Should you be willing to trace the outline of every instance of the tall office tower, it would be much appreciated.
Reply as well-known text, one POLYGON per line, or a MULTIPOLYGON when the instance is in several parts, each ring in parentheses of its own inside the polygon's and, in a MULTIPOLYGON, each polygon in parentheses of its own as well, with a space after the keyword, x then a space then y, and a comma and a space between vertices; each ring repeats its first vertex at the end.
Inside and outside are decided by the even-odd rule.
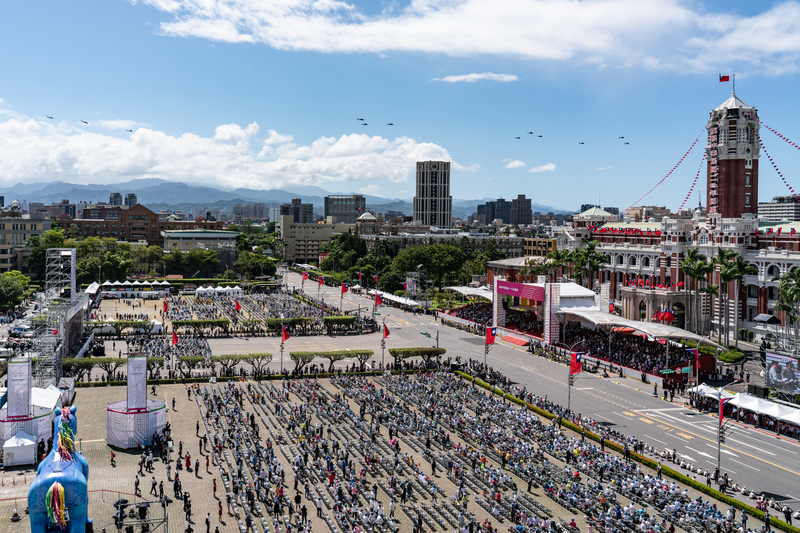
POLYGON ((511 203, 510 218, 510 224, 515 225, 527 225, 532 224, 532 216, 531 199, 527 199, 525 195, 518 195, 517 199, 512 199, 511 203))
POLYGON ((451 227, 452 211, 452 196, 450 196, 450 162, 438 161, 428 161, 424 162, 417 162, 416 173, 416 194, 413 200, 413 220, 417 224, 447 228, 451 227))
POLYGON ((137 196, 135 193, 128 193, 125 195, 124 204, 125 206, 132 207, 138 203, 137 196))
POLYGON ((334 216, 336 223, 354 224, 358 218, 366 212, 366 203, 364 195, 329 195, 324 198, 324 217, 334 216))
POLYGON ((109 205, 118 206, 124 205, 123 204, 123 198, 121 193, 115 192, 110 194, 109 203, 109 205))

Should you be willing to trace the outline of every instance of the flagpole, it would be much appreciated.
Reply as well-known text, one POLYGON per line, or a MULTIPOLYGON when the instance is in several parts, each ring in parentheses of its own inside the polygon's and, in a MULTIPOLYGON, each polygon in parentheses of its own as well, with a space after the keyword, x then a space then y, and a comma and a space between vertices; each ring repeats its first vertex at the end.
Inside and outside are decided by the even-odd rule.
POLYGON ((381 339, 382 361, 382 367, 385 372, 385 350, 386 346, 385 335, 385 327, 386 329, 385 321, 385 317, 383 320, 383 338, 381 339))

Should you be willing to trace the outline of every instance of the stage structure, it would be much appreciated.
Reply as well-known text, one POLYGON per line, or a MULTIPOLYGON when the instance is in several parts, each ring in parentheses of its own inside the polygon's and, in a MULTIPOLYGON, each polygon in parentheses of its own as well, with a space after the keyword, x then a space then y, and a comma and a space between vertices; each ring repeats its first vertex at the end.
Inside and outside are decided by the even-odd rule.
POLYGON ((127 399, 109 404, 107 408, 107 445, 128 449, 152 444, 154 435, 162 431, 165 425, 166 404, 162 401, 151 400, 147 399, 147 357, 143 354, 139 355, 135 354, 128 357, 127 370, 127 399))
POLYGON ((34 320, 35 325, 33 349, 30 355, 36 358, 34 373, 36 383, 40 388, 45 388, 52 384, 57 386, 62 376, 62 358, 65 351, 65 326, 67 315, 77 302, 76 283, 76 248, 52 248, 47 250, 46 261, 46 282, 45 289, 38 299, 40 314, 34 320))
POLYGON ((32 387, 31 364, 30 359, 26 357, 10 359, 8 366, 8 395, 6 404, 0 411, 0 446, 4 446, 6 442, 20 433, 25 434, 33 438, 38 442, 46 441, 50 438, 52 425, 56 410, 62 407, 60 391, 53 386, 46 389, 32 387))

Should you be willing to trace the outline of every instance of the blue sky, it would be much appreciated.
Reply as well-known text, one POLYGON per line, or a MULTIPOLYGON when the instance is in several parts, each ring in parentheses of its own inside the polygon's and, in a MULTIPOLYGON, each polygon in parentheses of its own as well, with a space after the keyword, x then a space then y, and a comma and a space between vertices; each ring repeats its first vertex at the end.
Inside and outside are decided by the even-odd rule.
MULTIPOLYGON (((79 183, 114 183, 146 176, 227 188, 290 189, 295 185, 318 185, 329 190, 406 198, 412 197, 414 160, 445 158, 454 162, 451 192, 455 198, 510 197, 523 193, 538 203, 571 209, 592 201, 626 208, 663 177, 701 133, 710 110, 718 104, 718 74, 737 72, 737 95, 758 108, 762 121, 800 143, 796 98, 800 60, 800 4, 793 2, 683 2, 675 0, 503 0, 431 0, 364 2, 329 0, 110 0, 73 3, 46 0, 39 2, 5 2, 0 9, 0 187, 19 182, 64 180, 79 183)), ((680 207, 701 162, 701 142, 681 167, 642 203, 680 207)), ((795 187, 800 152, 762 129, 766 148, 795 187)), ((760 199, 788 192, 765 158, 761 162, 760 199)), ((722 84, 722 99, 730 94, 731 83, 722 84)))

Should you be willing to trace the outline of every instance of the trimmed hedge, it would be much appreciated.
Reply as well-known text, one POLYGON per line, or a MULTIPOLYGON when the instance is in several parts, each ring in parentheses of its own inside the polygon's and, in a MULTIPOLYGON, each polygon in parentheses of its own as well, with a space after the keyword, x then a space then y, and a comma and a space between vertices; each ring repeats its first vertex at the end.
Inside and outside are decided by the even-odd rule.
POLYGON ((340 325, 350 325, 355 324, 356 316, 327 316, 323 318, 323 324, 327 326, 340 325))
MULTIPOLYGON (((745 510, 749 516, 764 522, 764 512, 714 489, 662 464, 662 474, 687 485, 710 497, 740 510, 745 510)), ((553 414, 534 405, 523 401, 463 372, 457 370, 455 373, 468 380, 473 380, 478 385, 485 389, 490 390, 519 405, 524 405, 530 410, 550 420, 557 418, 553 414)), ((800 528, 778 520, 776 514, 771 514, 770 525, 787 533, 800 533, 800 528)), ((657 469, 658 462, 630 451, 631 458, 652 469, 657 469)), ((584 428, 562 419, 561 425, 578 433, 582 433, 584 428)), ((619 453, 624 453, 624 448, 616 443, 606 440, 605 446, 619 453)), ((597 442, 601 441, 600 436, 587 430, 586 437, 597 442)))
POLYGON ((739 363, 745 359, 745 354, 740 351, 728 351, 719 355, 718 360, 723 363, 732 364, 739 363))

